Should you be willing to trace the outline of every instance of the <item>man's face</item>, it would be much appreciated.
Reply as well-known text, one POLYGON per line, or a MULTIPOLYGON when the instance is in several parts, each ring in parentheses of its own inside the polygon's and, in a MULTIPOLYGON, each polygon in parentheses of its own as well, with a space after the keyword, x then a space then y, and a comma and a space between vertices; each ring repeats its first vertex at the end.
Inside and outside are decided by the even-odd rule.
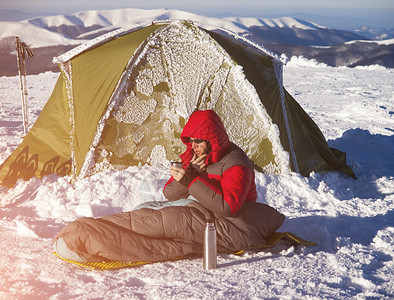
POLYGON ((191 137, 189 140, 191 142, 194 153, 198 156, 209 153, 208 152, 208 146, 205 140, 200 139, 196 139, 191 137))

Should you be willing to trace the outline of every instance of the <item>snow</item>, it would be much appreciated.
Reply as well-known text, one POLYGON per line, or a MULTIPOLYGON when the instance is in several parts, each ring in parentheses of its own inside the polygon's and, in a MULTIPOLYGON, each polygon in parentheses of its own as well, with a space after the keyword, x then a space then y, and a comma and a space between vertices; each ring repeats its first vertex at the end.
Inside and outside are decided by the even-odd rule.
MULTIPOLYGON (((63 25, 87 28, 95 25, 102 26, 101 30, 103 29, 110 31, 120 28, 127 28, 134 24, 148 24, 155 21, 164 20, 192 20, 197 23, 204 24, 209 28, 225 28, 239 34, 247 32, 250 26, 284 27, 314 30, 324 27, 311 22, 289 17, 277 18, 272 19, 264 18, 216 18, 199 15, 184 11, 172 9, 145 9, 128 8, 124 9, 102 10, 92 10, 82 11, 68 15, 58 15, 33 18, 19 22, 0 22, 0 39, 8 37, 18 36, 28 45, 33 48, 37 47, 59 45, 76 45, 86 42, 85 40, 68 38, 59 33, 53 32, 50 27, 58 27, 63 25)), ((97 29, 80 35, 80 38, 100 30, 97 29)))
POLYGON ((355 40, 344 43, 346 44, 363 43, 374 43, 380 45, 390 45, 394 44, 394 39, 386 39, 382 40, 355 40))
POLYGON ((84 42, 84 40, 75 40, 67 38, 60 34, 51 31, 47 29, 34 24, 30 24, 22 22, 0 22, 0 39, 8 37, 13 37, 17 36, 24 42, 28 45, 32 47, 38 47, 60 45, 76 45, 84 42))
MULTIPOLYGON (((292 58, 284 68, 284 83, 286 88, 316 122, 332 146, 347 152, 348 163, 353 167, 357 176, 355 180, 338 173, 312 174, 307 178, 295 173, 277 176, 256 174, 256 182, 260 201, 274 207, 288 217, 280 231, 290 231, 305 239, 319 243, 314 247, 290 247, 285 243, 258 253, 249 252, 239 255, 219 254, 217 269, 208 271, 202 268, 202 258, 198 257, 111 271, 97 271, 82 269, 62 261, 51 253, 51 242, 59 230, 69 222, 84 216, 96 217, 128 210, 147 200, 162 200, 161 191, 169 176, 166 168, 142 166, 129 168, 123 171, 109 170, 70 184, 66 178, 51 175, 41 179, 32 179, 27 182, 20 181, 11 189, 0 187, 0 299, 84 299, 88 298, 123 299, 327 299, 392 299, 394 294, 394 158, 394 70, 374 66, 361 68, 333 68, 297 57, 292 58)), ((0 163, 4 161, 20 142, 23 131, 18 77, 0 77, 0 163)), ((34 122, 50 94, 59 74, 50 72, 27 77, 29 98, 30 120, 34 122)))
POLYGON ((224 18, 224 19, 232 22, 235 24, 239 24, 249 28, 253 26, 277 27, 282 28, 297 28, 307 30, 315 30, 325 28, 327 28, 312 22, 301 20, 296 18, 288 17, 274 18, 268 19, 270 18, 248 18, 232 17, 224 18))

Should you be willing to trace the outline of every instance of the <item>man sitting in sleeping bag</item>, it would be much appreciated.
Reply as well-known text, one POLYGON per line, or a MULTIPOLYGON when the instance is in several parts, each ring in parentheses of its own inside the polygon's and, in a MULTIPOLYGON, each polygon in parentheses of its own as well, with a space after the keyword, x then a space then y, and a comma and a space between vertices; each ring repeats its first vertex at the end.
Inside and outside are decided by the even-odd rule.
POLYGON ((193 112, 181 133, 181 140, 188 148, 181 156, 183 168, 171 167, 170 172, 172 176, 163 189, 164 196, 170 201, 150 202, 138 206, 133 211, 119 213, 98 218, 82 218, 69 224, 63 228, 54 241, 54 249, 61 257, 80 262, 114 261, 131 262, 153 262, 182 257, 191 253, 202 254, 204 229, 207 219, 214 219, 217 233, 217 251, 230 253, 264 246, 268 237, 282 225, 285 217, 270 206, 256 202, 257 195, 253 165, 243 150, 231 142, 219 116, 211 110, 193 112))
POLYGON ((219 116, 212 110, 194 112, 185 126, 181 135, 181 139, 188 149, 180 156, 186 169, 174 167, 170 170, 172 177, 164 187, 164 196, 169 200, 187 198, 190 194, 217 217, 227 217, 236 214, 245 202, 256 202, 257 195, 253 165, 243 150, 231 142, 219 116))

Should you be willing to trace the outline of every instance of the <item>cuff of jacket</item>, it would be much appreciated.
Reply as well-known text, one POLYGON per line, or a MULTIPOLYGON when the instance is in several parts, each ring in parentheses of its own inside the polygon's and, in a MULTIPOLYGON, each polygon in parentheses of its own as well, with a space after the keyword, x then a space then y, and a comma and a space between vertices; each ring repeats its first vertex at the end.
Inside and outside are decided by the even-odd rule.
POLYGON ((185 174, 184 175, 178 182, 185 186, 188 187, 195 177, 195 172, 189 168, 190 169, 187 169, 185 174))

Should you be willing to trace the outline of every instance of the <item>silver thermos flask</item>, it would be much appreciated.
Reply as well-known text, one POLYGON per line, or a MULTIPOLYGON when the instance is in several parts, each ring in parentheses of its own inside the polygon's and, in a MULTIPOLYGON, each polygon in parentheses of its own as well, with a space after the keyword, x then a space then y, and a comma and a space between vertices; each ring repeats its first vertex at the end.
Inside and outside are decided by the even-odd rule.
POLYGON ((207 220, 204 236, 203 262, 203 265, 204 269, 215 269, 217 265, 217 252, 216 233, 216 229, 213 221, 209 220, 207 220))

